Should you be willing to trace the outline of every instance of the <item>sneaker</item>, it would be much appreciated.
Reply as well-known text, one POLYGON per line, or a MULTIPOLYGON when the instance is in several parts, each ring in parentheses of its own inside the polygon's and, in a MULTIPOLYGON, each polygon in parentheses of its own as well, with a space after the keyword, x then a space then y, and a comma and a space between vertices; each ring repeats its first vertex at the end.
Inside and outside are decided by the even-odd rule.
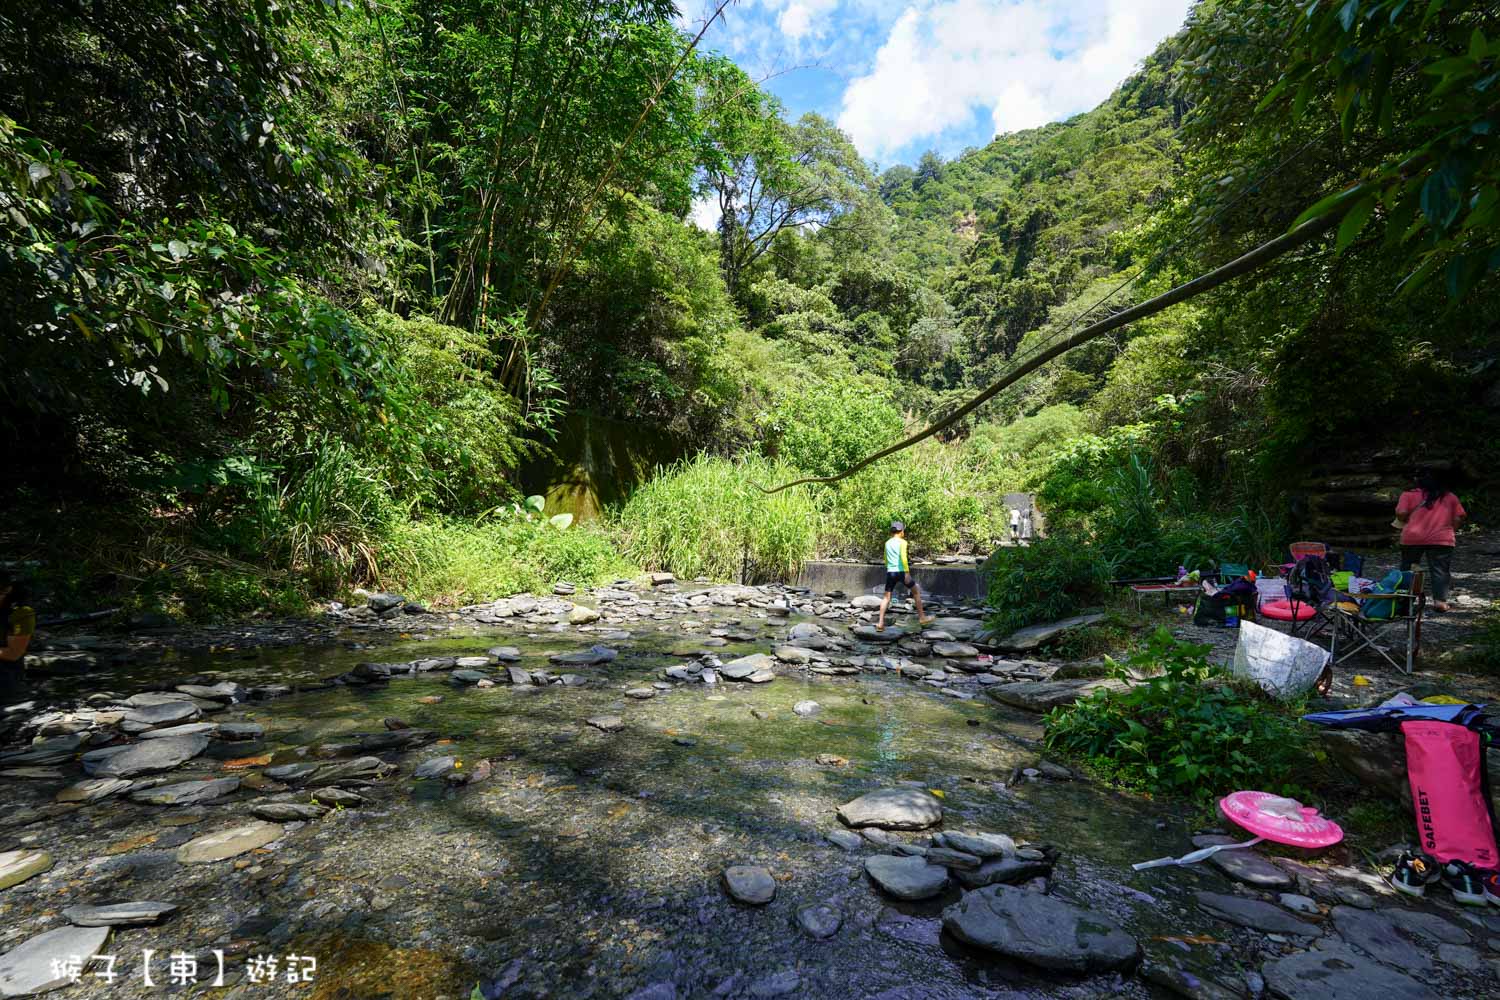
POLYGON ((1435 859, 1423 853, 1406 852, 1401 855, 1389 880, 1391 885, 1398 891, 1411 896, 1423 897, 1427 886, 1439 880, 1442 876, 1435 859))
POLYGON ((1500 873, 1490 871, 1483 879, 1483 887, 1485 898, 1491 903, 1500 906, 1500 873))
POLYGON ((1452 894, 1455 901, 1462 905, 1484 905, 1486 901, 1485 891, 1482 876, 1467 862, 1459 860, 1450 860, 1442 869, 1442 881, 1452 894))

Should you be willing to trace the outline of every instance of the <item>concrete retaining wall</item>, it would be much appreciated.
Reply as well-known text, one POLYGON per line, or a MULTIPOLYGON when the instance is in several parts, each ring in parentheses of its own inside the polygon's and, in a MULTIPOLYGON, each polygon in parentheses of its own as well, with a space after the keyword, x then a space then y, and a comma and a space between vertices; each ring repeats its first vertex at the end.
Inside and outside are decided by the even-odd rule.
MULTIPOLYGON (((796 581, 797 585, 822 593, 838 590, 853 596, 883 589, 885 570, 882 564, 813 561, 805 564, 796 581)), ((974 565, 917 565, 911 572, 924 594, 952 600, 974 600, 982 596, 981 580, 974 565)))

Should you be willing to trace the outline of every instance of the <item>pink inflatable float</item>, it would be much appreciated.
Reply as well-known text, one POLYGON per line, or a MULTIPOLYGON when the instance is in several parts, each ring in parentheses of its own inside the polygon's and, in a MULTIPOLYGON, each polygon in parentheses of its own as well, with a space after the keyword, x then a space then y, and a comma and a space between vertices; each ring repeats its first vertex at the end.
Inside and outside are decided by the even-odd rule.
POLYGON ((1291 846, 1314 849, 1325 848, 1342 841, 1343 831, 1336 823, 1320 815, 1318 811, 1295 800, 1260 791, 1244 790, 1230 794, 1219 801, 1220 809, 1228 819, 1260 838, 1291 846))

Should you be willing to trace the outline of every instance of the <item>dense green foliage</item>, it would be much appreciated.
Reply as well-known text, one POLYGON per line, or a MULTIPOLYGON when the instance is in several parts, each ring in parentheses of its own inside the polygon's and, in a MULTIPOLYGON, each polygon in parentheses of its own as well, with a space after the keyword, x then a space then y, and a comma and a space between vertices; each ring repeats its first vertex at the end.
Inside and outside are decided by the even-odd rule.
POLYGON ((1303 794, 1294 783, 1306 774, 1313 755, 1306 725, 1287 707, 1217 673, 1206 658, 1207 648, 1177 641, 1161 628, 1127 662, 1130 669, 1155 675, 1124 693, 1100 690, 1069 707, 1054 709, 1047 717, 1046 745, 1075 757, 1129 786, 1204 801, 1250 787, 1289 795, 1303 794))

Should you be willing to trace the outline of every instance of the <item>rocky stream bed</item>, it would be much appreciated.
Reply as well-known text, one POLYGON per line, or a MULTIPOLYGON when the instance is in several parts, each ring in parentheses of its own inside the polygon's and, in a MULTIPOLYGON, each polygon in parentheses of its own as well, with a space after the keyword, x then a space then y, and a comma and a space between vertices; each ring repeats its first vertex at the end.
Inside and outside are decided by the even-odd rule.
POLYGON ((62 672, 38 684, 34 701, 3 710, 7 742, 0 758, 0 995, 155 996, 373 998, 502 997, 758 998, 1189 997, 1193 998, 1493 997, 1500 958, 1500 910, 1462 911, 1438 893, 1419 903, 1395 895, 1368 864, 1339 848, 1315 859, 1232 851, 1198 867, 1131 871, 1130 862, 1184 852, 1220 831, 1196 829, 1184 812, 1109 792, 1043 756, 1035 712, 1099 681, 1056 679, 1060 664, 978 647, 979 610, 952 606, 921 632, 908 612, 885 634, 873 630, 872 598, 660 580, 545 598, 520 597, 439 615, 380 594, 276 645, 243 646, 228 630, 176 655, 146 658, 87 637, 57 638, 39 659, 62 672))

